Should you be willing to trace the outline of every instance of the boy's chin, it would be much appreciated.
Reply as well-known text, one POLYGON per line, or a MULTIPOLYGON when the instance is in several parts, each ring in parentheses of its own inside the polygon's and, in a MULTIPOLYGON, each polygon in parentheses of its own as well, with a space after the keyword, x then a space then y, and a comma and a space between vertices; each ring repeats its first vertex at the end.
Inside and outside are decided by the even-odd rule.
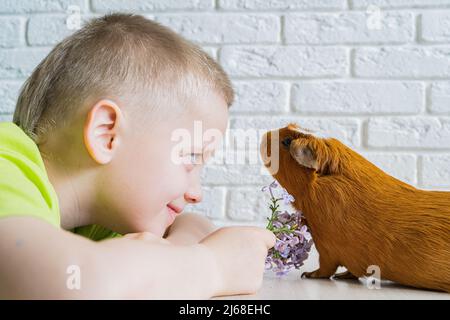
POLYGON ((126 233, 134 233, 149 232, 157 236, 162 237, 165 233, 168 227, 173 223, 173 219, 169 215, 166 208, 156 215, 143 217, 140 219, 135 219, 132 221, 127 221, 128 229, 126 233))
POLYGON ((162 237, 165 233, 168 227, 172 224, 170 218, 166 212, 167 211, 163 211, 155 217, 146 223, 140 226, 138 226, 139 232, 149 232, 159 237, 162 237))

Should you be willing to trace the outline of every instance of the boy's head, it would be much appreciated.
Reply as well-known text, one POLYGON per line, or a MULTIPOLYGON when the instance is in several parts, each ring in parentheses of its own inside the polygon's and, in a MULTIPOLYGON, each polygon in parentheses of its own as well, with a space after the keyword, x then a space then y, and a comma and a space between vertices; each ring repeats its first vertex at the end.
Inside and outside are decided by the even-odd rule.
POLYGON ((93 214, 93 222, 123 233, 145 231, 162 234, 171 221, 167 205, 181 210, 187 203, 199 202, 202 198, 199 177, 202 157, 208 157, 220 143, 220 136, 212 139, 197 138, 194 134, 195 121, 200 121, 203 131, 213 129, 223 134, 228 122, 228 107, 233 103, 233 91, 230 81, 221 67, 198 47, 161 25, 137 15, 114 14, 93 20, 80 30, 59 43, 38 66, 24 85, 19 97, 13 120, 36 142, 47 165, 58 177, 51 182, 57 185, 63 173, 81 186, 85 183, 89 184, 90 200, 89 209, 93 214), (186 144, 173 139, 182 128, 194 138, 186 144))

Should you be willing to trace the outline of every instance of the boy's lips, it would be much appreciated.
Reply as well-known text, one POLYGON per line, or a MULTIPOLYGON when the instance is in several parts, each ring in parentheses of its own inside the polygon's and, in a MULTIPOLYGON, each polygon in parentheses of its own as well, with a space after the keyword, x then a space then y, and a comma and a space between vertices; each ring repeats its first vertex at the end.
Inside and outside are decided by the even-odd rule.
POLYGON ((183 209, 181 209, 177 207, 171 205, 167 205, 168 214, 169 218, 168 225, 171 225, 174 221, 176 219, 177 215, 179 215, 183 209))
POLYGON ((176 214, 180 214, 182 212, 183 208, 179 208, 173 205, 169 204, 166 206, 173 210, 176 214))

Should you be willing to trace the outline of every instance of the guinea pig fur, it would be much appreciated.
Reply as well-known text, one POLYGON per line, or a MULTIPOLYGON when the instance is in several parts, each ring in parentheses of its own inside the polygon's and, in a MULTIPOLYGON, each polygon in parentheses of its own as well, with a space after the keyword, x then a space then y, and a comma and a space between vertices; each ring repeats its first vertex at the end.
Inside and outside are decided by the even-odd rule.
POLYGON ((409 286, 450 292, 450 192, 420 190, 387 174, 356 152, 334 138, 318 138, 309 130, 300 128, 297 124, 290 124, 286 127, 268 132, 264 135, 260 152, 264 163, 274 178, 295 198, 294 207, 303 212, 307 224, 310 229, 319 257, 319 269, 301 275, 310 278, 330 278, 333 274, 335 279, 358 278, 367 275, 368 266, 379 266, 381 278, 409 286), (336 269, 342 265, 349 271, 335 275, 336 269))

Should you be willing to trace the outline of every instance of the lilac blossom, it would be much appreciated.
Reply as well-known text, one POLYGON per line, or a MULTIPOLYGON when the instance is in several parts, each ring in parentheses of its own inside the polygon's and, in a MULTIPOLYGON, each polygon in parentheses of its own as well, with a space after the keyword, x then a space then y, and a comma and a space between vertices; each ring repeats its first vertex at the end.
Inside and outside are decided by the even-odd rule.
POLYGON ((264 192, 268 192, 270 196, 270 202, 269 207, 272 213, 270 218, 268 218, 268 224, 266 228, 274 233, 277 238, 275 246, 269 250, 266 260, 265 269, 274 271, 277 276, 286 275, 292 268, 299 269, 308 257, 311 247, 313 243, 312 238, 307 226, 302 221, 303 216, 301 211, 297 211, 290 213, 288 210, 280 211, 279 201, 283 200, 285 205, 289 205, 295 201, 294 197, 288 193, 285 189, 279 187, 278 182, 274 181, 269 185, 260 189, 264 192), (281 190, 281 194, 279 197, 276 191, 281 190))

